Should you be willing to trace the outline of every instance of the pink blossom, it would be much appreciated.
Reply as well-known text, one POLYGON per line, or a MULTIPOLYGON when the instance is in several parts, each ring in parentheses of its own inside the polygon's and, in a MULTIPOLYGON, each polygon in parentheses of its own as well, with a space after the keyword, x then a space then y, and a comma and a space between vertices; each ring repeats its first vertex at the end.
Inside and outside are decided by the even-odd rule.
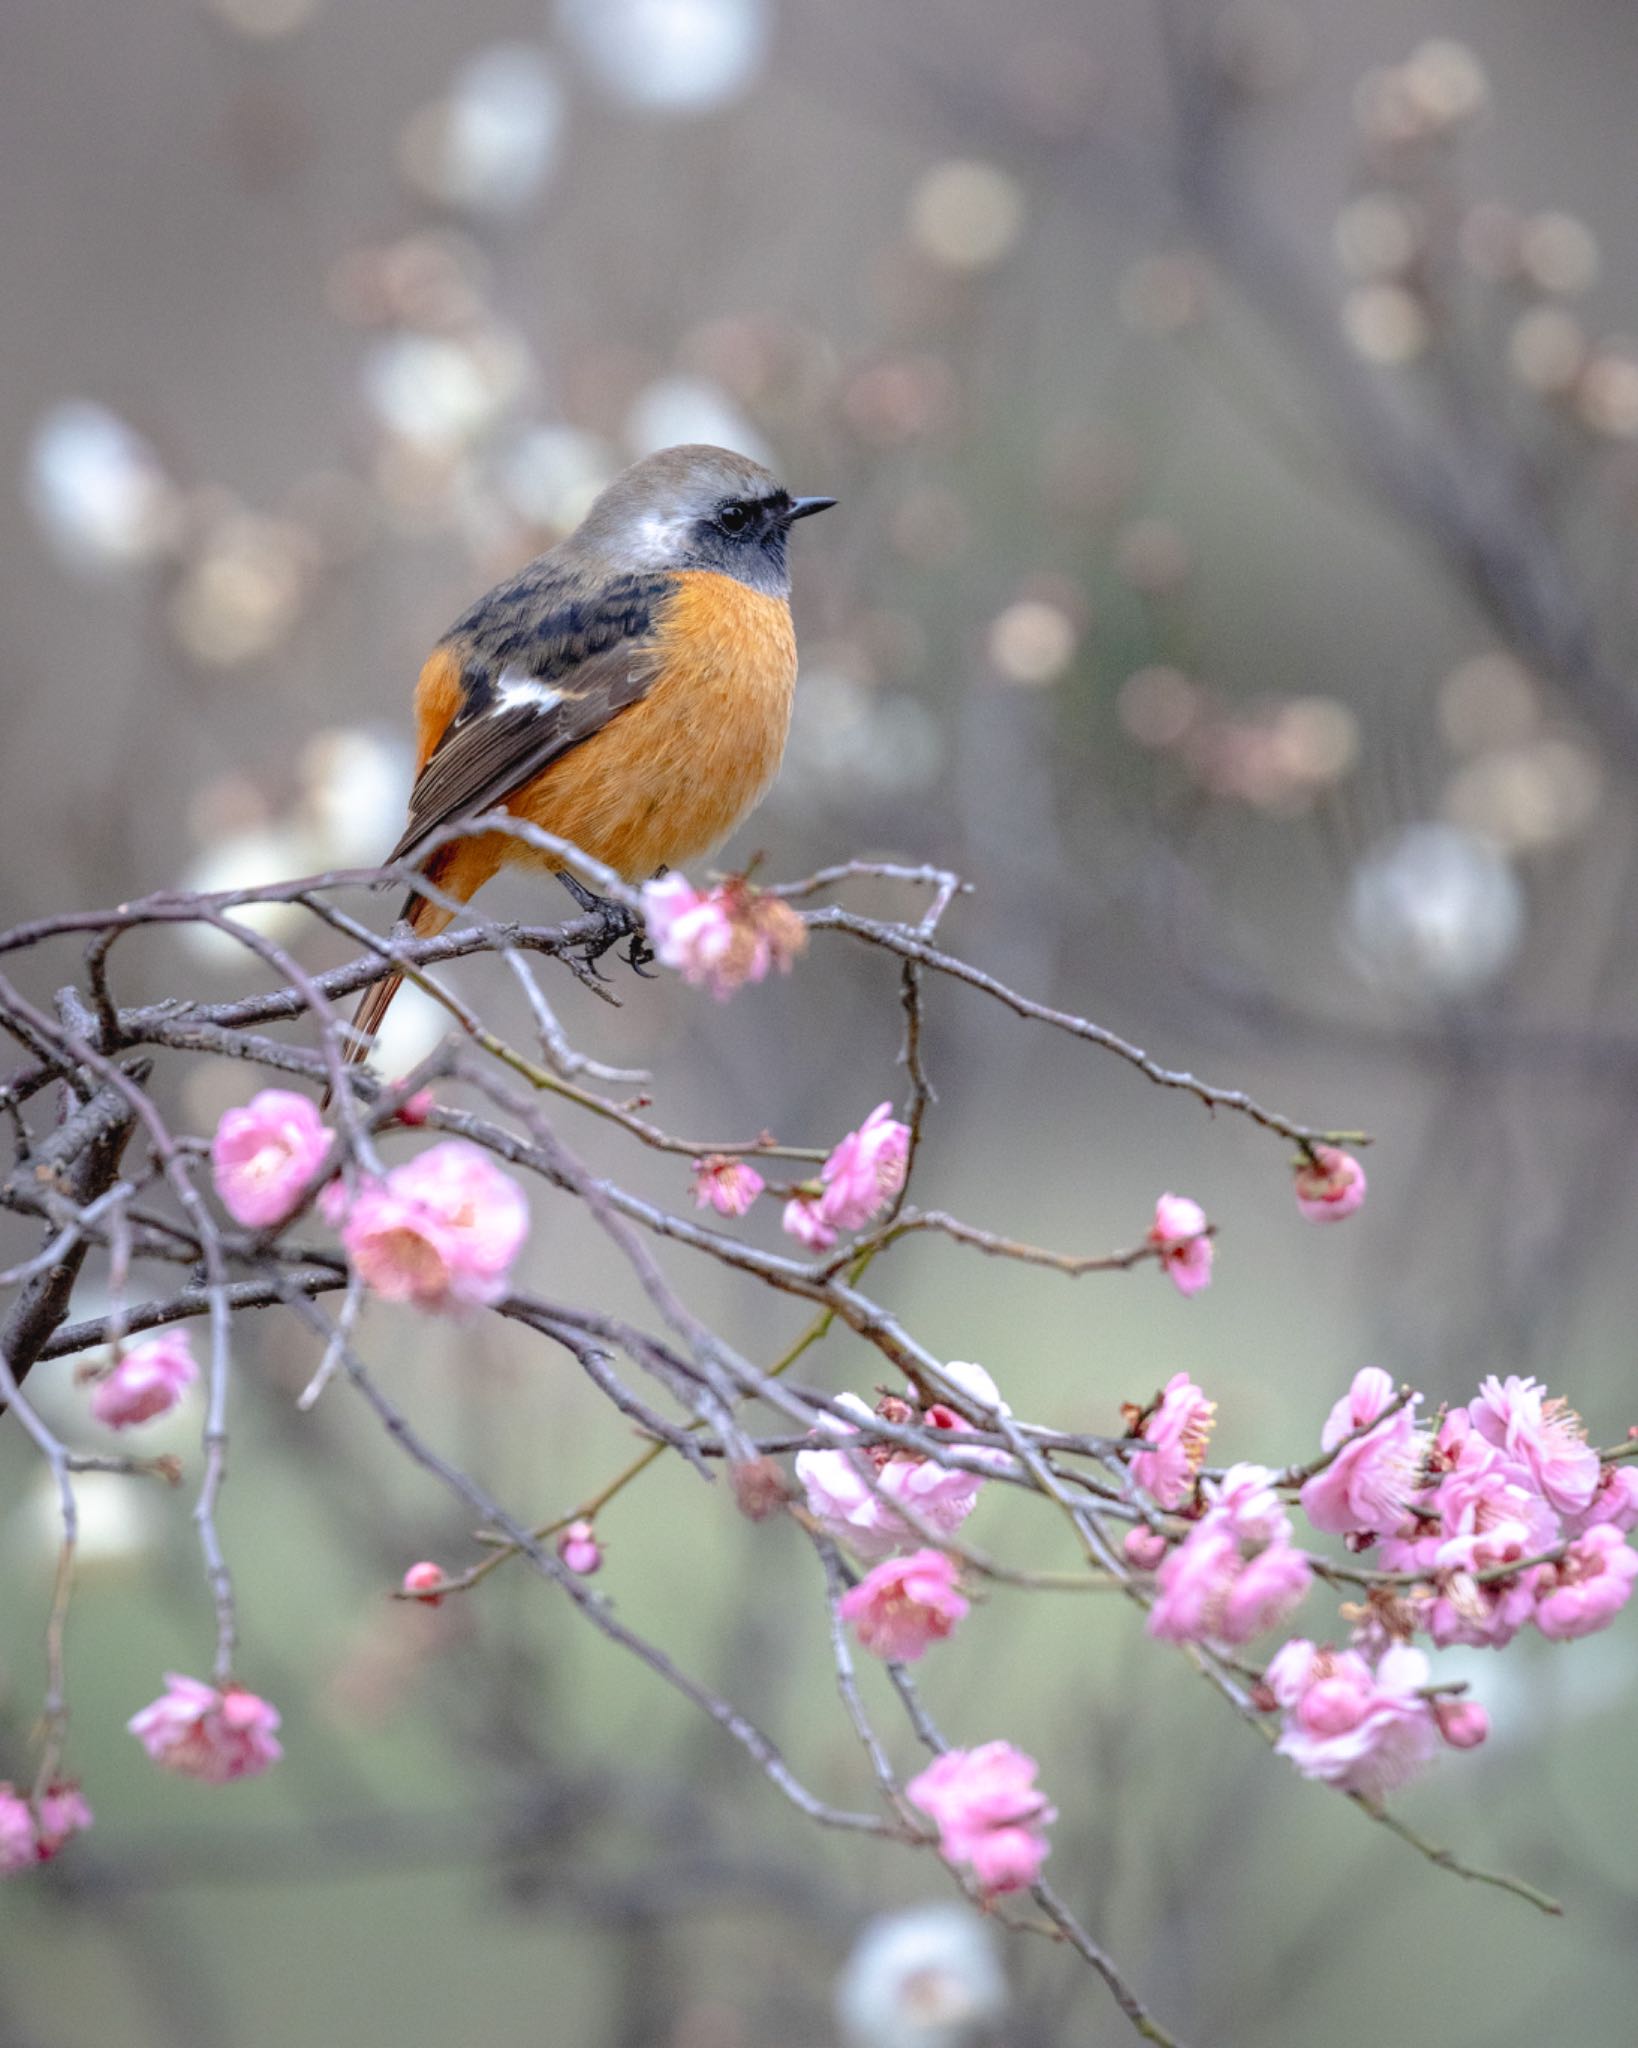
MULTIPOLYGON (((886 1445, 802 1451, 795 1460, 796 1477, 805 1489, 807 1509, 830 1535, 870 1562, 889 1556, 921 1541, 920 1534, 895 1509, 895 1503, 918 1516, 937 1537, 952 1537, 971 1511, 985 1479, 982 1471, 948 1468, 920 1454, 886 1445)), ((971 1427, 951 1409, 935 1403, 919 1419, 910 1403, 891 1397, 882 1403, 883 1418, 902 1423, 919 1420, 926 1426, 959 1434, 971 1427)), ((978 1398, 1010 1414, 981 1366, 946 1366, 953 1378, 959 1372, 978 1398)), ((837 1403, 869 1421, 875 1417, 855 1395, 843 1395, 837 1403)), ((845 1438, 856 1433, 850 1424, 827 1417, 822 1427, 832 1436, 845 1438)))
POLYGON ((1493 1375, 1482 1381, 1479 1395, 1467 1408, 1475 1429, 1485 1441, 1504 1451, 1512 1461, 1526 1466, 1543 1497, 1558 1514, 1573 1515, 1585 1511, 1598 1489, 1602 1474, 1597 1451, 1587 1443, 1583 1425, 1561 1398, 1550 1397, 1537 1380, 1510 1375, 1504 1381, 1493 1375))
POLYGON ((557 1547, 559 1557, 569 1570, 581 1576, 590 1576, 600 1569, 604 1557, 591 1522, 577 1518, 559 1536, 557 1547))
POLYGON ((1338 1148, 1322 1144, 1313 1147, 1314 1159, 1303 1158, 1295 1172, 1295 1197, 1300 1214, 1309 1222, 1338 1222, 1360 1210, 1367 1193, 1366 1173, 1357 1159, 1338 1148))
POLYGON ((1187 1297, 1203 1290, 1210 1282, 1215 1247, 1208 1233, 1208 1220, 1202 1207, 1191 1199, 1166 1192, 1159 1197, 1147 1241, 1159 1250, 1162 1264, 1180 1293, 1187 1297))
POLYGON ((742 1217, 766 1188, 765 1179, 747 1161, 713 1154, 694 1161, 693 1195, 698 1208, 711 1208, 724 1217, 742 1217))
POLYGON ((1618 1530, 1608 1524, 1592 1527, 1572 1541, 1562 1559, 1543 1570, 1538 1581, 1534 1621, 1541 1633, 1553 1640, 1571 1640, 1605 1628, 1631 1597, 1634 1577, 1638 1575, 1638 1556, 1618 1530))
POLYGON ((969 1863, 982 1890, 990 1895, 1025 1889, 1035 1883, 1050 1849, 1043 1832, 1058 1816, 1035 1786, 1036 1762, 1004 1741, 992 1741, 971 1750, 949 1750, 906 1785, 908 1800, 933 1820, 939 1832, 939 1853, 952 1863, 969 1863))
POLYGON ((1628 1534, 1638 1526, 1638 1469, 1630 1464, 1610 1464, 1603 1468, 1599 1484, 1588 1506, 1578 1514, 1565 1517, 1566 1533, 1577 1536, 1593 1526, 1608 1525, 1628 1534))
POLYGON ((941 1552, 926 1547, 906 1557, 880 1563, 840 1598, 840 1616, 854 1625, 863 1647, 885 1660, 903 1662, 918 1660, 932 1642, 948 1637, 969 1611, 969 1604, 958 1590, 956 1565, 941 1552))
POLYGON ((891 1103, 884 1101, 875 1108, 858 1129, 849 1133, 836 1145, 823 1165, 820 1177, 825 1189, 819 1204, 825 1222, 839 1232, 860 1229, 887 1206, 904 1186, 911 1134, 908 1126, 891 1118, 891 1103))
POLYGON ((38 1860, 35 1819, 27 1800, 16 1792, 10 1781, 0 1781, 0 1878, 11 1876, 33 1867, 38 1860))
POLYGON ((1429 1633, 1441 1648, 1455 1643, 1503 1648, 1531 1616, 1539 1566, 1503 1578, 1477 1578, 1517 1564, 1553 1546, 1559 1535, 1558 1520, 1536 1489, 1530 1472, 1507 1459, 1473 1431, 1448 1439, 1458 1445, 1456 1463, 1440 1479, 1429 1499, 1439 1518, 1432 1537, 1431 1569, 1439 1589, 1428 1619, 1429 1633))
POLYGON ((782 1216, 782 1228, 810 1250, 820 1252, 830 1249, 836 1243, 837 1233, 824 1218, 819 1197, 806 1194, 798 1194, 786 1203, 782 1216))
POLYGON ((1485 1708, 1478 1702, 1463 1698, 1441 1697, 1434 1701, 1434 1712, 1440 1735, 1449 1746, 1465 1750, 1480 1746, 1488 1737, 1490 1730, 1490 1717, 1485 1708))
MULTIPOLYGON (((528 1208, 521 1190, 476 1147, 458 1139, 436 1144, 390 1171, 384 1181, 363 1185, 345 1212, 341 1240, 356 1273, 372 1291, 389 1301, 407 1301, 423 1309, 443 1310, 495 1302, 507 1292, 510 1270, 528 1231, 528 1208)), ((331 1202, 328 1212, 333 1220, 341 1202, 331 1202)))
POLYGON ((1133 1569, 1142 1572, 1154 1572, 1169 1554, 1171 1546, 1163 1535, 1140 1524, 1133 1527, 1126 1534, 1122 1546, 1124 1559, 1133 1569))
POLYGON ((238 1686, 221 1688, 175 1673, 167 1673, 167 1691, 127 1723, 152 1760, 169 1771, 217 1784, 263 1773, 281 1758, 283 1752, 276 1738, 281 1716, 269 1702, 238 1686))
POLYGON ((402 1590, 431 1608, 441 1604, 443 1596, 435 1590, 445 1582, 444 1569, 434 1561, 424 1560, 414 1564, 405 1571, 402 1582, 402 1590))
POLYGON ((805 949, 808 934, 800 916, 777 898, 754 889, 738 876, 707 892, 696 891, 681 874, 670 874, 644 885, 642 896, 644 922, 658 958, 694 985, 708 985, 718 1000, 725 1000, 746 982, 763 980, 772 968, 788 973, 796 957, 805 949))
POLYGON ((186 1328, 171 1328, 155 1339, 124 1351, 112 1369, 96 1384, 89 1402, 94 1419, 113 1429, 124 1429, 164 1415, 180 1404, 184 1391, 199 1377, 186 1328))
POLYGON ((1385 1421, 1356 1437, 1354 1433, 1375 1422, 1392 1404, 1396 1391, 1391 1377, 1379 1368, 1366 1367, 1355 1375, 1349 1394, 1333 1406, 1321 1435, 1322 1448, 1337 1452, 1328 1465, 1304 1484, 1300 1496, 1303 1509, 1315 1528, 1338 1535, 1357 1531, 1389 1536, 1402 1528, 1417 1487, 1426 1445, 1416 1425, 1414 1400, 1398 1407, 1385 1421))
POLYGON ((1242 1462, 1227 1468, 1220 1479, 1203 1481, 1202 1494, 1212 1517, 1230 1528, 1241 1543, 1259 1545, 1288 1541, 1291 1534, 1291 1520, 1275 1489, 1276 1476, 1268 1467, 1242 1462))
POLYGON ((1176 1509, 1193 1487, 1194 1477, 1203 1461, 1215 1419, 1216 1407, 1183 1371, 1168 1380, 1157 1407, 1141 1424, 1141 1435, 1156 1448, 1133 1453, 1129 1466, 1134 1479, 1162 1508, 1176 1509))
POLYGON ((41 1796, 36 1810, 10 1782, 0 1781, 0 1878, 18 1874, 54 1857, 72 1835, 91 1826, 94 1818, 77 1785, 71 1781, 53 1781, 41 1796))
POLYGON ((1356 1651, 1319 1650, 1300 1637, 1287 1643, 1268 1665, 1264 1679, 1285 1711, 1284 1727, 1275 1747, 1304 1775, 1375 1800, 1418 1773, 1439 1746, 1439 1727, 1431 1704, 1420 1692, 1428 1683, 1428 1661, 1420 1651, 1398 1643, 1385 1650, 1374 1671, 1356 1651))
POLYGON ((315 1105, 305 1097, 288 1090, 270 1089, 257 1093, 247 1105, 227 1110, 219 1121, 210 1150, 217 1194, 233 1220, 248 1228, 263 1229, 283 1222, 315 1178, 332 1142, 315 1105))
POLYGON ((1247 1556, 1227 1516, 1214 1511, 1202 1519, 1159 1566, 1156 1597, 1147 1622, 1148 1633, 1160 1640, 1243 1644, 1290 1617, 1306 1595, 1313 1575, 1306 1559, 1282 1538, 1247 1556))

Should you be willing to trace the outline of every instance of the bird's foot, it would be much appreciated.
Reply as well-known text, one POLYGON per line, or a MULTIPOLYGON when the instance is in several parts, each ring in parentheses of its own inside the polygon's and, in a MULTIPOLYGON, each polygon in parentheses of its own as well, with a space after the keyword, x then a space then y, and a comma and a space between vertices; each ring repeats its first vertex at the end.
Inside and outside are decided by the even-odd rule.
POLYGON ((583 911, 600 918, 604 928, 567 956, 579 978, 603 982, 608 979, 596 964, 625 938, 631 943, 623 958, 643 978, 653 978, 644 971, 654 956, 638 916, 624 905, 596 894, 567 871, 560 871, 559 879, 583 911))

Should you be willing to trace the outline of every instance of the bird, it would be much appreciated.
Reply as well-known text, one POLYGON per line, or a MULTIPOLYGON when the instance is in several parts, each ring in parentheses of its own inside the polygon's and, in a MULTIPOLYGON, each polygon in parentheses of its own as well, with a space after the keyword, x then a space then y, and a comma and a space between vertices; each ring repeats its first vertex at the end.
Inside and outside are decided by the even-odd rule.
MULTIPOLYGON (((441 638, 422 667, 415 692, 416 768, 405 827, 386 864, 415 863, 430 838, 447 825, 496 808, 573 843, 633 884, 702 857, 726 839, 775 781, 788 733, 798 666, 786 549, 792 525, 836 504, 830 496, 793 497, 763 465, 725 448, 691 443, 649 454, 612 479, 570 535, 479 598, 441 638)), ((412 889, 400 914, 419 938, 436 934, 505 865, 556 870, 583 903, 593 902, 558 860, 501 831, 444 842, 428 853, 420 870, 444 902, 412 889)), ((394 972, 363 993, 345 1054, 349 1065, 365 1059, 403 977, 394 972)))

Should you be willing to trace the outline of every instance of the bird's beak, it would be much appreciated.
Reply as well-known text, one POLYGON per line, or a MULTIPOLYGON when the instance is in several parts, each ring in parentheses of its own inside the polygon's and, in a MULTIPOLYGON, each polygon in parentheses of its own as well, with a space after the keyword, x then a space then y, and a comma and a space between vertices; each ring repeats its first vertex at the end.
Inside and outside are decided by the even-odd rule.
POLYGON ((813 496, 794 499, 788 518, 790 522, 806 518, 834 506, 838 502, 834 497, 813 496))

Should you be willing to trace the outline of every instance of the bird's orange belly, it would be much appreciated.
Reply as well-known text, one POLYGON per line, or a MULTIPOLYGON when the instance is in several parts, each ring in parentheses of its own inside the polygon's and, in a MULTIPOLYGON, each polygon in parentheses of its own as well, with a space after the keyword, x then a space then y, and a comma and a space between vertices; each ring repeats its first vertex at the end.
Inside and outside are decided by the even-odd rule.
POLYGON ((506 800, 505 809, 575 843, 632 882, 696 859, 719 845, 764 795, 777 774, 787 735, 796 678, 796 647, 788 605, 711 571, 682 572, 659 629, 666 665, 647 695, 506 800))

